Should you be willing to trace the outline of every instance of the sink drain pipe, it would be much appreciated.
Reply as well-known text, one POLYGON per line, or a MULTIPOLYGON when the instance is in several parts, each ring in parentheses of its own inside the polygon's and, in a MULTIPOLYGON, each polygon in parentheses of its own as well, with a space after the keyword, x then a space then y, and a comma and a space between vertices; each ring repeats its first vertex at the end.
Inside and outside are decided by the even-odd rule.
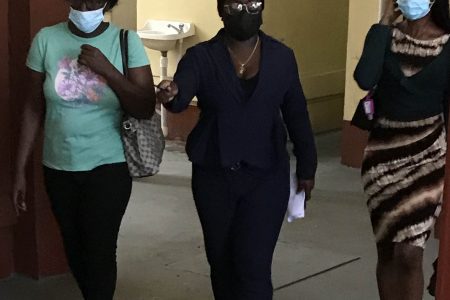
MULTIPOLYGON (((168 55, 167 57, 168 52, 166 51, 161 51, 160 64, 161 73, 160 77, 160 81, 162 81, 168 78, 168 55)), ((168 135, 167 112, 167 111, 161 104, 161 124, 163 132, 165 137, 168 135)))

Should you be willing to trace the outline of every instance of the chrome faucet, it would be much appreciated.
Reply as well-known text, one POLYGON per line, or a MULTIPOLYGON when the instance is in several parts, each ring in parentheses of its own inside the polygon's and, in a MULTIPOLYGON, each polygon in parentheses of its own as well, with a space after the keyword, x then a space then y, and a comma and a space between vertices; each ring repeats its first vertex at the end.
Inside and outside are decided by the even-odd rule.
POLYGON ((168 24, 168 28, 172 28, 176 30, 178 34, 180 34, 184 32, 184 24, 179 24, 179 26, 177 27, 171 24, 168 24))

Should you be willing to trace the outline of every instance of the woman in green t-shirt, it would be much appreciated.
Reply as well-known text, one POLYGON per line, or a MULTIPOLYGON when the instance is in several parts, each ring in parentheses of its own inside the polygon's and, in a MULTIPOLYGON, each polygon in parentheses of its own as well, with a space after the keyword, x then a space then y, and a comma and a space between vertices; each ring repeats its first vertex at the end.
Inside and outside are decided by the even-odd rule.
POLYGON ((25 197, 26 188, 25 173, 27 162, 33 150, 40 126, 44 125, 43 163, 46 186, 53 210, 61 230, 69 264, 85 299, 113 299, 116 281, 116 255, 117 239, 121 221, 129 200, 132 183, 125 160, 120 133, 121 119, 124 112, 136 118, 143 119, 151 118, 155 110, 155 94, 151 70, 143 45, 135 32, 130 32, 128 40, 129 48, 129 75, 127 79, 123 74, 119 35, 120 30, 112 24, 104 22, 104 12, 113 8, 119 0, 69 0, 70 10, 69 21, 42 29, 35 37, 28 56, 27 65, 29 72, 29 94, 25 102, 15 173, 14 190, 14 203, 18 212, 26 210, 25 197))

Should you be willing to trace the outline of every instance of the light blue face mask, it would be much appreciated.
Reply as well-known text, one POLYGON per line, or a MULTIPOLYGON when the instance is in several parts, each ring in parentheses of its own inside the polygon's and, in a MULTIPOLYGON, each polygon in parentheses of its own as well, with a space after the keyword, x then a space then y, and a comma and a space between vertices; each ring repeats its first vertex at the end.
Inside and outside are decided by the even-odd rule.
POLYGON ((409 20, 414 21, 422 18, 426 16, 431 10, 431 8, 435 2, 435 0, 397 0, 397 3, 400 10, 405 18, 409 20))
POLYGON ((69 18, 79 30, 85 33, 91 33, 97 29, 99 25, 103 22, 104 18, 104 10, 105 6, 97 10, 89 11, 80 11, 70 8, 69 18))

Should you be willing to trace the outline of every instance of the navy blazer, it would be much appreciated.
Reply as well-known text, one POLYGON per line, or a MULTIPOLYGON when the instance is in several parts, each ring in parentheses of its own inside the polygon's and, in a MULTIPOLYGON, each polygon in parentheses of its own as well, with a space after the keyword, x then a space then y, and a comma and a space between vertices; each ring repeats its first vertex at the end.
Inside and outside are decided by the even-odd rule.
POLYGON ((200 112, 200 119, 188 138, 186 150, 190 160, 195 164, 206 165, 207 161, 208 142, 213 138, 217 140, 218 148, 217 156, 220 160, 220 165, 227 168, 241 162, 262 169, 270 169, 289 159, 286 144, 287 139, 286 126, 294 146, 294 153, 297 159, 297 176, 302 179, 314 179, 317 166, 317 154, 305 98, 301 85, 295 56, 292 50, 278 41, 260 32, 261 44, 261 63, 259 73, 259 81, 251 98, 247 99, 237 76, 230 56, 223 39, 224 33, 223 28, 214 38, 188 49, 178 66, 174 79, 180 91, 176 98, 164 106, 171 112, 180 112, 186 109, 196 95, 200 112))

